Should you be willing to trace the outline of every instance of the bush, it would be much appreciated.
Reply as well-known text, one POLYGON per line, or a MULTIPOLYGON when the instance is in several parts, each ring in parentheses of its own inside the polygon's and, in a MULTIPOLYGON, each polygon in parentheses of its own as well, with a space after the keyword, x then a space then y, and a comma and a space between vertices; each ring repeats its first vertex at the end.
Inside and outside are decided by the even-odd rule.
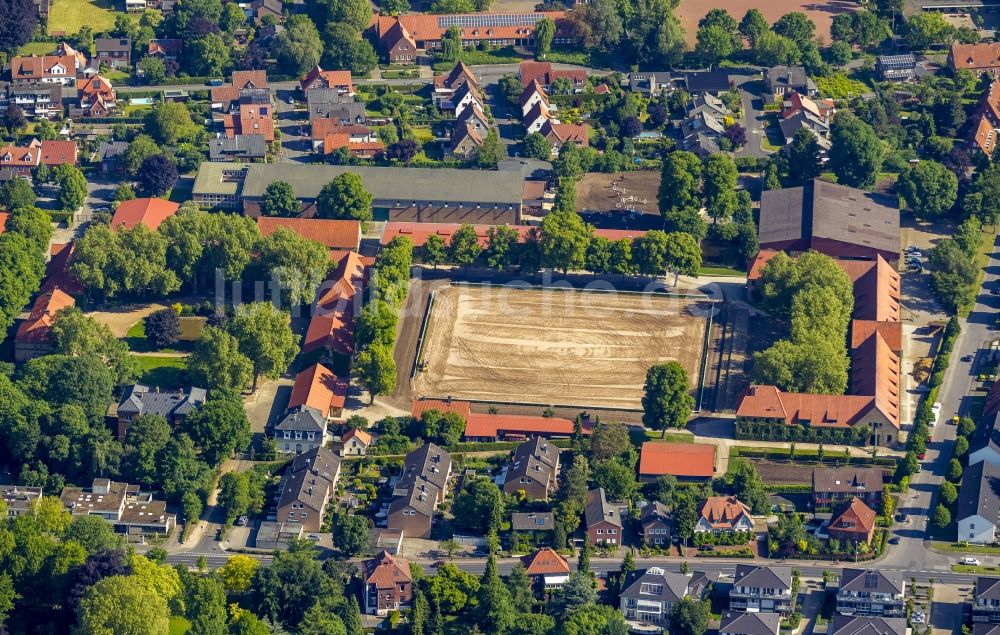
POLYGON ((145 320, 145 331, 147 339, 157 348, 165 348, 177 343, 180 337, 180 321, 177 313, 172 308, 165 308, 149 315, 145 320))

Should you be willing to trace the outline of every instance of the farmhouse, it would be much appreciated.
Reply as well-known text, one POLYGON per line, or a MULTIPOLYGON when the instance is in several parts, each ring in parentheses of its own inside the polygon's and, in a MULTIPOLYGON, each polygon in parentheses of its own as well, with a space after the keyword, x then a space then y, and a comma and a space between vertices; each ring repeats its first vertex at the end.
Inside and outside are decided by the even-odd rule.
POLYGON ((639 467, 639 476, 641 480, 652 480, 665 474, 671 474, 680 480, 691 481, 703 481, 713 478, 715 470, 715 446, 710 444, 699 444, 677 443, 647 441, 642 444, 639 467))
POLYGON ((991 160, 997 144, 998 129, 1000 129, 1000 80, 994 80, 983 95, 972 117, 972 123, 966 138, 966 149, 978 153, 991 160))
POLYGON ((341 456, 363 456, 367 454, 368 449, 371 445, 373 440, 372 435, 363 430, 352 428, 343 435, 341 440, 343 445, 341 452, 341 456))
POLYGON ((331 355, 349 356, 353 351, 353 331, 355 310, 360 308, 360 292, 364 281, 366 266, 361 256, 352 251, 342 258, 338 266, 320 286, 317 290, 317 297, 312 310, 312 314, 303 342, 303 353, 307 354, 322 350, 331 355))

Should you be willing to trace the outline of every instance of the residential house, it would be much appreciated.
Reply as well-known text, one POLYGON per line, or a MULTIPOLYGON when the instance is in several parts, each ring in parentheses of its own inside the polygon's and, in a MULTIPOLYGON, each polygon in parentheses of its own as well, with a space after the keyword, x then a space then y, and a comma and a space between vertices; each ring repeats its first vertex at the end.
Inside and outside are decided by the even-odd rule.
POLYGON ((517 494, 522 491, 533 500, 548 500, 549 496, 555 493, 559 468, 560 449, 551 442, 541 437, 535 437, 518 445, 514 451, 511 464, 506 468, 503 489, 506 494, 517 494))
POLYGON ((773 612, 730 612, 726 611, 722 616, 718 634, 723 635, 779 635, 781 615, 773 612))
POLYGON ((126 38, 97 38, 94 40, 95 52, 95 59, 99 65, 117 69, 118 68, 131 66, 131 57, 132 43, 130 39, 126 38))
POLYGON ((976 580, 973 590, 972 611, 972 622, 979 623, 1000 624, 1000 578, 979 576, 976 580))
POLYGON ((829 124, 830 119, 836 110, 834 101, 831 99, 812 99, 797 92, 792 92, 784 95, 781 104, 780 114, 782 118, 786 119, 803 110, 811 114, 829 124))
POLYGON ((279 488, 279 495, 276 514, 278 522, 299 522, 305 532, 317 532, 321 530, 327 506, 334 492, 341 468, 340 458, 326 448, 316 447, 297 455, 291 462, 286 470, 279 488))
POLYGON ((444 502, 451 473, 451 456, 436 444, 428 443, 406 455, 404 462, 403 472, 394 490, 394 498, 389 507, 387 524, 388 528, 402 530, 407 537, 426 538, 430 536, 434 513, 438 504, 444 502))
POLYGON ((843 503, 835 510, 828 526, 828 532, 831 539, 840 540, 846 544, 855 543, 853 544, 864 543, 870 545, 874 536, 876 525, 876 512, 855 496, 851 501, 843 503))
POLYGON ((857 497, 870 507, 875 508, 881 505, 884 486, 884 472, 882 468, 872 467, 859 467, 827 468, 813 469, 812 476, 813 502, 815 509, 827 508, 857 497))
POLYGON ((908 81, 915 78, 917 62, 916 57, 913 53, 903 53, 905 54, 883 55, 877 55, 875 69, 876 75, 880 81, 908 81))
POLYGON ((98 147, 97 159, 101 167, 102 174, 116 174, 120 175, 125 173, 124 162, 124 154, 129 146, 129 142, 119 141, 101 141, 98 147))
POLYGON ((982 417, 971 439, 968 457, 968 466, 984 461, 989 463, 995 467, 1000 468, 1000 412, 994 412, 982 417))
POLYGON ((985 42, 973 44, 966 44, 956 43, 952 45, 947 58, 948 67, 953 72, 960 70, 970 70, 978 76, 985 73, 996 77, 1000 72, 1000 42, 985 42))
POLYGON ((116 532, 125 534, 130 538, 140 538, 147 534, 167 535, 176 525, 176 514, 166 513, 166 502, 153 499, 150 493, 141 492, 138 485, 133 485, 104 478, 94 478, 90 488, 72 487, 64 487, 60 495, 60 500, 73 516, 98 516, 110 522, 116 532))
POLYGON ((345 147, 351 157, 370 159, 375 157, 386 150, 384 144, 375 132, 365 126, 336 126, 323 137, 322 150, 325 155, 330 155, 345 147))
POLYGON ((786 615, 792 612, 793 602, 791 569, 784 567, 758 566, 743 564, 737 564, 733 585, 730 592, 730 609, 734 611, 749 612, 771 612, 786 615))
POLYGON ((326 119, 331 119, 338 123, 345 125, 363 125, 367 123, 364 104, 347 95, 341 94, 338 90, 329 88, 314 88, 307 92, 306 97, 309 116, 311 124, 315 126, 317 120, 326 119))
POLYGON ((283 7, 281 0, 252 0, 250 4, 249 13, 255 24, 263 24, 264 20, 269 16, 279 22, 283 17, 282 11, 283 7))
POLYGON ((809 95, 816 93, 816 86, 808 76, 803 66, 776 66, 767 70, 765 74, 765 86, 769 94, 778 96, 794 92, 809 95))
POLYGON ((721 151, 720 140, 725 133, 725 118, 730 115, 729 111, 721 101, 709 93, 704 93, 694 97, 688 104, 685 118, 674 122, 680 144, 683 149, 704 158, 721 151))
POLYGON ((555 157, 564 145, 571 143, 579 147, 588 147, 589 143, 589 137, 588 126, 584 124, 580 124, 562 123, 557 120, 549 119, 543 123, 539 132, 552 146, 552 153, 555 157))
POLYGON ((122 229, 131 229, 140 224, 144 225, 149 229, 155 231, 166 219, 175 215, 181 206, 177 203, 159 198, 138 198, 121 202, 115 210, 110 226, 113 230, 122 229))
POLYGON ((832 146, 830 139, 830 120, 816 115, 808 110, 800 109, 791 114, 786 118, 779 119, 778 125, 787 146, 791 144, 798 130, 804 128, 813 133, 820 148, 821 159, 832 146))
POLYGON ((982 96, 971 118, 971 123, 968 129, 965 146, 967 150, 973 153, 980 154, 991 160, 996 150, 997 138, 1000 133, 1000 80, 994 80, 982 96))
POLYGON ((238 110, 223 115, 222 120, 226 136, 232 138, 238 135, 261 135, 264 141, 269 142, 274 141, 274 124, 269 89, 252 88, 239 90, 239 99, 230 103, 231 109, 234 105, 238 110))
POLYGON ((519 99, 519 103, 522 111, 522 118, 526 117, 538 103, 543 103, 545 107, 551 110, 552 108, 547 94, 537 80, 534 80, 524 88, 519 99))
POLYGON ((317 64, 300 82, 300 88, 304 94, 308 94, 310 90, 319 89, 335 90, 339 96, 353 97, 355 93, 350 70, 324 70, 317 64))
POLYGON ((10 145, 0 147, 0 168, 8 168, 14 175, 27 178, 31 178, 33 170, 39 165, 41 153, 41 142, 34 138, 26 147, 21 147, 10 145))
POLYGON ((668 547, 671 543, 671 526, 670 513, 666 505, 658 501, 652 501, 643 507, 640 513, 641 536, 647 546, 668 547))
POLYGON ((331 356, 349 357, 353 351, 353 331, 355 310, 360 306, 361 294, 365 273, 365 264, 356 252, 350 251, 340 262, 337 267, 319 287, 309 323, 303 343, 303 352, 307 354, 317 351, 322 351, 331 356))
POLYGON ((548 543, 554 530, 554 515, 550 512, 513 512, 511 515, 511 531, 515 533, 529 535, 537 542, 534 544, 543 544, 548 543))
POLYGON ((603 488, 596 488, 588 492, 585 508, 585 524, 590 543, 595 545, 600 544, 617 545, 621 543, 623 536, 623 527, 621 514, 618 506, 608 502, 603 488))
POLYGON ((345 401, 349 382, 346 377, 336 375, 323 364, 315 363, 297 374, 293 384, 292 390, 288 405, 290 409, 303 405, 314 408, 320 412, 325 421, 340 417, 345 401))
POLYGON ((669 92, 676 88, 678 84, 678 79, 668 72, 656 72, 641 71, 628 74, 629 91, 638 92, 651 97, 659 97, 663 91, 669 92))
POLYGON ((459 128, 467 124, 475 134, 484 139, 490 129, 490 123, 483 109, 477 104, 472 104, 472 106, 463 109, 461 114, 456 119, 456 128, 459 128))
POLYGON ((379 15, 374 18, 371 27, 380 50, 390 62, 402 64, 415 63, 419 52, 440 48, 441 39, 450 27, 459 27, 463 46, 474 46, 484 41, 494 46, 503 47, 509 46, 531 48, 534 43, 534 28, 542 18, 551 18, 556 24, 554 44, 576 42, 572 29, 572 24, 565 16, 565 11, 547 11, 518 14, 440 14, 436 15, 408 13, 397 16, 379 15))
POLYGON ((434 105, 443 110, 454 110, 453 96, 458 89, 467 83, 479 91, 478 82, 472 70, 463 62, 459 61, 449 73, 435 76, 433 84, 433 93, 432 97, 434 105))
POLYGON ((52 333, 52 327, 59 312, 75 306, 75 299, 57 287, 49 291, 40 293, 36 298, 28 317, 19 324, 14 339, 14 361, 19 362, 25 362, 35 357, 51 353, 53 348, 52 333))
POLYGON ((229 85, 213 87, 210 92, 210 100, 213 109, 225 112, 235 112, 239 107, 239 101, 244 91, 264 90, 269 102, 269 88, 266 71, 262 70, 251 70, 247 71, 234 71, 229 85))
POLYGON ((717 96, 733 90, 733 77, 726 70, 716 70, 712 71, 684 71, 679 75, 678 80, 681 86, 690 94, 696 96, 706 94, 717 96))
POLYGON ((173 60, 180 56, 182 48, 182 39, 151 39, 147 46, 147 55, 160 58, 166 60, 173 60))
POLYGON ((565 80, 569 83, 572 92, 582 92, 587 80, 587 73, 585 69, 554 69, 552 64, 548 62, 528 61, 522 61, 519 66, 519 76, 524 88, 536 82, 542 86, 546 91, 551 91, 554 84, 560 79, 565 80))
POLYGON ((683 481, 705 481, 711 479, 715 472, 715 446, 710 444, 693 444, 647 441, 642 444, 638 471, 640 480, 650 481, 667 474, 672 475, 683 481))
POLYGON ((907 635, 911 629, 907 628, 907 619, 900 617, 895 618, 839 615, 834 615, 828 630, 829 635, 907 635))
POLYGON ((841 573, 840 584, 837 591, 837 599, 836 612, 845 615, 853 615, 887 617, 906 617, 905 597, 906 591, 906 582, 902 573, 871 569, 844 568, 841 573))
POLYGON ((450 454, 434 443, 427 443, 407 454, 404 460, 403 471, 396 488, 411 488, 422 483, 431 483, 436 489, 437 503, 444 503, 448 488, 448 483, 452 473, 452 462, 450 454))
POLYGON ((305 405, 287 409, 281 420, 274 426, 273 433, 275 443, 279 452, 286 454, 298 454, 324 445, 326 440, 327 422, 324 416, 318 409, 305 405))
POLYGON ((526 134, 540 132, 544 124, 549 120, 554 118, 554 114, 545 101, 537 101, 534 105, 523 118, 523 122, 526 134))
POLYGON ((55 56, 69 56, 72 60, 72 64, 78 73, 87 69, 87 60, 88 54, 76 49, 66 42, 62 41, 57 44, 54 53, 55 56))
POLYGON ((372 435, 364 430, 352 428, 347 431, 342 437, 342 445, 341 456, 362 456, 366 455, 373 441, 372 435))
POLYGON ((710 532, 714 534, 752 531, 754 524, 750 508, 733 496, 711 496, 699 505, 699 518, 694 529, 695 533, 703 533, 710 532))
POLYGON ((478 87, 474 84, 470 82, 464 82, 454 92, 452 96, 451 103, 456 118, 460 117, 465 109, 469 108, 476 107, 481 111, 485 110, 483 99, 478 87))
POLYGON ((382 551, 374 558, 363 563, 363 589, 364 613, 371 615, 386 615, 389 611, 398 610, 409 605, 412 599, 412 585, 413 581, 408 562, 403 558, 391 555, 386 551, 382 551))
POLYGON ((11 83, 15 85, 33 85, 53 83, 69 86, 75 85, 77 76, 85 66, 85 62, 81 64, 79 58, 73 54, 29 56, 15 56, 10 61, 11 83))
POLYGON ((264 136, 256 134, 236 134, 232 137, 218 137, 209 140, 209 161, 223 162, 240 161, 261 161, 266 157, 267 145, 264 136))
POLYGON ((150 387, 140 384, 134 384, 126 387, 115 411, 117 422, 117 435, 120 441, 125 439, 129 427, 136 417, 143 415, 158 415, 164 417, 175 429, 181 426, 187 417, 203 405, 207 397, 207 392, 204 388, 192 387, 171 391, 161 391, 159 387, 150 387))
POLYGON ((659 567, 652 567, 645 570, 632 572, 624 582, 619 598, 620 608, 628 622, 644 625, 667 626, 669 622, 669 615, 673 606, 689 595, 690 578, 683 574, 665 570, 659 567))
POLYGON ((105 78, 98 74, 77 81, 78 109, 82 116, 89 117, 107 117, 113 115, 117 112, 117 95, 111 83, 105 78))
POLYGON ((7 89, 8 108, 11 104, 19 106, 28 119, 60 119, 63 114, 62 100, 63 96, 63 85, 58 83, 46 83, 44 84, 28 84, 24 85, 8 84, 7 89))
POLYGON ((569 580, 570 568, 566 559, 550 547, 543 547, 521 559, 527 575, 531 579, 537 593, 541 594, 561 587, 569 580))
POLYGON ((453 132, 451 142, 449 149, 451 155, 465 159, 470 159, 475 157, 485 140, 488 130, 482 131, 476 130, 475 126, 471 123, 463 123, 456 126, 453 132))
POLYGON ((42 487, 27 486, 12 484, 0 485, 0 497, 6 503, 7 517, 15 517, 23 515, 29 512, 34 502, 41 499, 43 492, 42 487))
POLYGON ((60 165, 65 164, 76 166, 78 162, 78 149, 75 141, 71 140, 66 140, 59 139, 55 140, 45 140, 41 142, 39 159, 40 163, 45 165, 50 168, 54 168, 60 165))
POLYGON ((957 540, 977 544, 991 544, 997 541, 997 524, 1000 517, 1000 468, 985 460, 967 467, 963 475, 957 503, 957 540))

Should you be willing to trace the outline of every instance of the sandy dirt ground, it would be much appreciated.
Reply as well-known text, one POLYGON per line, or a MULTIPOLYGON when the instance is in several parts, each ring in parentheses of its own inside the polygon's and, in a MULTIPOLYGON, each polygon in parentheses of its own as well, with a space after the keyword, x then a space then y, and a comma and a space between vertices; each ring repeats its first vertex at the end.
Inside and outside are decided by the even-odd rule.
POLYGON ((695 46, 698 21, 714 8, 725 8, 737 21, 741 20, 748 9, 755 8, 759 9, 770 24, 776 21, 783 15, 790 12, 803 12, 817 25, 816 34, 827 44, 830 40, 830 27, 834 16, 843 12, 856 10, 858 4, 842 0, 834 0, 827 2, 819 2, 812 0, 682 0, 675 13, 684 27, 688 46, 695 46))
POLYGON ((602 212, 607 211, 624 211, 629 206, 634 207, 636 212, 659 215, 657 196, 660 179, 660 172, 631 172, 615 174, 593 173, 585 175, 577 184, 577 204, 580 211, 602 212), (615 190, 610 186, 615 182, 615 190))
POLYGON ((150 314, 165 307, 165 305, 156 303, 145 305, 128 306, 116 311, 99 311, 89 313, 90 317, 108 326, 115 337, 121 338, 125 337, 128 331, 133 325, 142 320, 150 314))
POLYGON ((679 361, 688 371, 692 387, 698 384, 699 363, 707 324, 707 304, 656 295, 615 294, 471 287, 444 287, 437 292, 421 355, 427 367, 414 379, 414 391, 422 396, 463 398, 488 401, 639 408, 646 371, 650 366, 672 360, 679 361))

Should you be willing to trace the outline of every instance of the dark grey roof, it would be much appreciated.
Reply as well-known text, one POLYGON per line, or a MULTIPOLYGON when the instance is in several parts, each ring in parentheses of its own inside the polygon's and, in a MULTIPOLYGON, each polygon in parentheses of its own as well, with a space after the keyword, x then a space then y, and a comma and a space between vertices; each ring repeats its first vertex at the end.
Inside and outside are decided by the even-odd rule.
POLYGON ((726 71, 716 70, 714 71, 688 71, 683 74, 684 79, 688 92, 692 93, 701 92, 724 92, 731 89, 731 75, 726 71))
POLYGON ((858 617, 842 615, 834 615, 828 633, 832 635, 906 635, 906 618, 862 617, 858 617))
POLYGON ((519 531, 550 531, 554 529, 554 518, 552 512, 515 512, 511 514, 512 530, 519 531))
POLYGON ((820 136, 824 136, 828 133, 830 128, 829 123, 825 120, 804 109, 800 109, 789 117, 780 119, 779 126, 783 136, 786 140, 790 140, 800 128, 807 128, 815 132, 820 136))
POLYGON ((976 429, 970 443, 970 454, 987 447, 991 448, 995 452, 1000 454, 1000 410, 991 416, 982 419, 976 429))
POLYGON ((736 568, 734 579, 734 586, 776 589, 791 589, 792 577, 790 568, 784 567, 759 566, 740 564, 736 568))
POLYGON ((332 492, 335 478, 327 478, 328 474, 312 469, 302 469, 295 471, 289 468, 282 483, 278 507, 281 508, 293 502, 300 503, 322 515, 328 497, 332 492))
POLYGON ((239 90, 239 104, 266 104, 270 103, 270 93, 268 88, 244 88, 239 90))
POLYGON ((808 77, 803 66, 776 66, 767 70, 766 80, 769 86, 773 87, 780 86, 784 86, 794 89, 806 88, 808 83, 808 77))
POLYGON ((326 428, 326 423, 321 412, 317 409, 305 405, 301 405, 287 412, 280 422, 275 426, 275 430, 282 431, 299 431, 308 432, 310 431, 322 434, 326 428))
POLYGON ((889 55, 881 55, 877 57, 876 64, 880 70, 899 70, 906 69, 913 70, 917 62, 914 54, 910 53, 905 54, 889 55))
POLYGON ((643 571, 634 571, 626 582, 626 588, 620 593, 621 597, 641 599, 664 602, 677 602, 687 595, 689 580, 688 576, 676 572, 668 571, 658 567, 652 567, 643 571))
POLYGON ((977 622, 973 624, 973 635, 1000 635, 1000 624, 993 624, 977 622))
POLYGON ((727 612, 722 615, 719 631, 719 635, 777 635, 780 627, 780 621, 781 615, 777 613, 763 612, 746 613, 740 612, 727 612))
POLYGON ((365 119, 364 103, 356 101, 352 96, 340 94, 337 89, 323 88, 312 88, 306 92, 309 118, 333 118, 354 121, 358 118, 365 119))
POLYGON ((803 186, 762 192, 760 213, 760 241, 762 245, 778 242, 804 239, 821 238, 857 245, 883 251, 898 253, 900 248, 899 209, 888 197, 846 186, 816 179, 803 186))
POLYGON ((978 514, 992 524, 996 524, 1000 518, 1000 472, 1000 468, 994 467, 990 462, 982 461, 966 468, 963 476, 957 506, 957 520, 962 520, 978 514))
POLYGON ((512 461, 512 465, 507 472, 506 484, 521 478, 529 478, 543 484, 547 484, 558 464, 560 449, 548 440, 541 437, 536 437, 518 445, 515 449, 512 461))
POLYGON ((644 526, 648 523, 654 522, 658 520, 669 524, 670 515, 668 507, 659 501, 653 501, 642 508, 640 519, 641 524, 644 526))
POLYGON ((622 525, 619 508, 615 505, 610 504, 607 500, 605 492, 602 487, 588 491, 585 512, 586 527, 589 527, 599 522, 604 521, 620 528, 622 525))
POLYGON ((401 488, 410 488, 423 480, 431 483, 440 490, 445 490, 451 463, 451 455, 435 443, 428 443, 410 452, 406 457, 404 461, 403 473, 397 486, 401 488))
POLYGON ((61 102, 63 94, 63 85, 56 83, 45 83, 43 84, 36 84, 20 85, 10 84, 6 85, 8 97, 31 95, 43 95, 55 102, 61 102))
POLYGON ((878 570, 845 568, 842 572, 840 582, 840 591, 863 593, 903 594, 905 587, 905 583, 902 573, 878 570))
POLYGON ((993 600, 1000 600, 1000 578, 980 576, 976 580, 974 591, 974 597, 978 599, 993 600))
POLYGON ((96 38, 94 41, 95 50, 98 54, 102 52, 131 52, 131 40, 127 38, 96 38))
POLYGON ((211 139, 209 143, 209 154, 212 161, 228 160, 234 157, 247 158, 263 158, 266 154, 266 141, 262 135, 236 135, 232 138, 223 137, 211 139))
POLYGON ((201 406, 206 399, 207 391, 202 388, 192 387, 181 391, 161 392, 158 387, 152 388, 139 384, 134 384, 126 388, 118 407, 118 412, 137 415, 150 414, 163 416, 169 418, 175 415, 187 415, 201 406))
POLYGON ((883 490, 884 478, 882 469, 871 467, 847 467, 843 468, 826 468, 814 469, 812 474, 813 492, 862 493, 880 492, 883 490))
POLYGON ((404 495, 394 498, 391 502, 389 508, 390 514, 404 508, 409 507, 415 510, 428 518, 432 518, 436 507, 436 502, 440 491, 434 484, 427 482, 422 482, 406 490, 404 495))
POLYGON ((316 447, 295 456, 289 467, 291 472, 296 472, 304 470, 311 470, 319 474, 332 481, 336 479, 340 469, 341 460, 331 450, 321 447, 316 447))
POLYGON ((103 161, 115 158, 124 153, 129 148, 129 143, 122 141, 113 141, 111 142, 100 142, 98 149, 98 156, 100 161, 103 161))

